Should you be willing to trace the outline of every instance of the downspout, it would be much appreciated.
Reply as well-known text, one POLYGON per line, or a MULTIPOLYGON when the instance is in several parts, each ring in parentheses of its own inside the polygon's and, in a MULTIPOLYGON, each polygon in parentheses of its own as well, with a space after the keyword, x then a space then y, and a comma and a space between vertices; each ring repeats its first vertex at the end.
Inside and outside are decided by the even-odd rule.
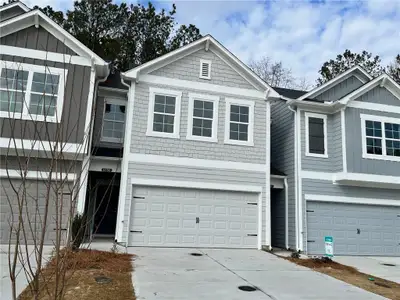
POLYGON ((298 158, 299 160, 298 153, 298 146, 299 148, 297 137, 297 110, 294 110, 289 104, 288 109, 294 113, 294 140, 295 162, 294 166, 295 193, 295 231, 296 247, 298 251, 299 245, 299 233, 298 226, 299 228, 298 211, 298 205, 299 207, 298 201, 299 197, 298 192, 298 184, 299 186, 298 177, 298 158))
POLYGON ((288 233, 289 235, 288 228, 288 191, 288 184, 287 177, 285 177, 284 180, 285 198, 285 247, 287 251, 289 248, 289 240, 288 233))

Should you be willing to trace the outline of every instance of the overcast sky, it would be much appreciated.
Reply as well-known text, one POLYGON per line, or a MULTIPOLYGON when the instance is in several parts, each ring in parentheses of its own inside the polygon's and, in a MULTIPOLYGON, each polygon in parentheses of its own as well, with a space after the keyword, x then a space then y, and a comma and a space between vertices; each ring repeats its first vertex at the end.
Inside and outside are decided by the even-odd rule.
MULTIPOLYGON (((346 48, 359 52, 365 49, 370 52, 381 57, 385 65, 392 61, 396 54, 400 53, 400 0, 330 1, 244 1, 152 1, 158 7, 170 8, 172 3, 177 3, 177 21, 184 24, 194 23, 200 30, 202 34, 211 34, 244 62, 264 56, 283 62, 285 66, 291 68, 296 77, 306 77, 312 84, 318 76, 318 71, 323 62, 343 52, 346 48)), ((30 0, 24 2, 30 6, 51 4, 54 8, 65 10, 72 7, 73 0, 30 0)))

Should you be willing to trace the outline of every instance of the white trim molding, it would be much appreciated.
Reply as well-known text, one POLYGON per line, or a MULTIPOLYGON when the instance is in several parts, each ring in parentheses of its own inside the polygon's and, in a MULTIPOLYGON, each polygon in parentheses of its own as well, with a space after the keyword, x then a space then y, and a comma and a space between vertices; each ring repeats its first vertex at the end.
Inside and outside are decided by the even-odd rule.
POLYGON ((54 142, 34 140, 23 139, 17 139, 0 137, 0 148, 12 150, 38 151, 53 151, 62 150, 63 153, 82 154, 84 153, 84 145, 82 144, 74 143, 54 142))
POLYGON ((400 118, 392 118, 375 115, 360 114, 361 123, 362 153, 362 157, 365 159, 371 159, 391 161, 400 162, 400 156, 392 156, 387 154, 387 147, 386 143, 388 140, 391 141, 400 142, 400 139, 394 138, 390 138, 386 137, 385 123, 398 124, 400 127, 400 118), (367 144, 366 123, 367 121, 380 122, 381 126, 381 137, 375 136, 367 136, 373 139, 380 139, 382 148, 382 155, 377 154, 373 154, 367 153, 367 144))
POLYGON ((366 187, 385 188, 400 189, 400 176, 393 176, 381 175, 358 173, 337 173, 333 174, 332 181, 337 184, 346 185, 361 186, 366 187))
POLYGON ((374 205, 395 206, 399 206, 400 208, 400 199, 386 199, 368 198, 346 197, 336 196, 322 195, 310 194, 306 194, 305 197, 307 201, 329 202, 342 203, 358 204, 365 205, 374 205))
POLYGON ((17 2, 12 2, 4 5, 0 7, 0 12, 2 12, 17 6, 23 10, 25 12, 29 12, 30 10, 25 4, 19 1, 15 1, 17 2))
POLYGON ((219 106, 219 96, 209 95, 203 94, 189 93, 188 114, 188 122, 186 140, 192 140, 210 142, 218 142, 218 130, 219 112, 218 114, 219 106), (213 103, 212 119, 207 118, 203 117, 195 117, 201 119, 210 120, 212 121, 211 136, 212 137, 193 135, 193 129, 194 107, 194 100, 209 102, 213 103))
POLYGON ((0 73, 2 69, 7 69, 28 72, 28 76, 26 82, 26 86, 24 90, 16 90, 10 87, 11 88, 4 89, 0 88, 0 90, 8 92, 19 92, 24 94, 22 105, 22 112, 0 111, 0 118, 9 118, 36 121, 43 121, 55 123, 61 123, 64 100, 64 93, 67 80, 68 70, 64 69, 45 66, 4 61, 0 61, 0 73), (56 97, 56 108, 53 116, 49 115, 35 114, 29 112, 32 94, 42 96, 45 91, 32 91, 33 78, 35 73, 58 76, 58 87, 57 93, 47 93, 44 95, 51 97, 56 97))
POLYGON ((301 178, 304 179, 324 180, 327 180, 332 181, 333 179, 333 175, 336 173, 329 173, 316 171, 306 170, 301 170, 300 175, 301 178))
POLYGON ((229 184, 212 182, 184 181, 165 180, 151 179, 132 177, 131 180, 131 184, 136 185, 150 186, 169 187, 191 188, 196 189, 218 190, 231 191, 237 191, 255 193, 262 193, 262 186, 245 185, 229 184))
POLYGON ((342 158, 343 168, 343 172, 347 172, 347 151, 346 132, 346 126, 345 111, 343 108, 341 111, 341 138, 342 146, 341 144, 342 150, 342 158))
MULTIPOLYGON (((389 113, 400 114, 400 106, 398 106, 389 105, 374 103, 358 101, 355 100, 348 103, 347 107, 355 108, 360 109, 370 110, 389 113)), ((399 105, 400 105, 400 101, 399 100, 399 105)))
POLYGON ((181 104, 182 92, 180 91, 168 89, 149 87, 149 100, 148 115, 148 119, 146 135, 149 136, 180 139, 180 128, 181 108, 181 104), (169 96, 175 98, 175 109, 174 114, 166 113, 160 113, 165 115, 165 114, 173 116, 174 118, 173 132, 171 133, 154 131, 153 128, 155 100, 155 95, 169 96))
POLYGON ((192 167, 206 168, 215 169, 228 169, 246 171, 261 172, 265 172, 266 166, 265 164, 258 164, 238 162, 229 161, 213 160, 198 159, 182 157, 162 156, 158 155, 144 154, 135 153, 131 153, 126 156, 128 162, 145 163, 149 163, 170 165, 174 165, 192 167))
POLYGON ((227 144, 246 146, 254 146, 254 110, 255 102, 250 100, 246 100, 230 98, 225 98, 225 128, 224 143, 227 144), (238 124, 247 124, 247 141, 239 140, 234 140, 230 139, 230 122, 234 122, 238 124), (249 113, 248 118, 248 122, 241 122, 231 121, 231 106, 234 105, 245 107, 248 107, 249 113))
POLYGON ((26 176, 25 174, 21 174, 21 170, 1 169, 0 170, 0 178, 20 179, 43 180, 48 180, 51 173, 52 175, 52 180, 57 181, 67 180, 68 181, 74 181, 77 177, 75 173, 62 173, 56 172, 34 171, 27 171, 26 176))
POLYGON ((305 112, 305 155, 309 157, 326 158, 328 158, 328 144, 327 139, 328 141, 327 132, 327 115, 323 114, 319 114, 315 113, 305 112), (324 154, 312 153, 310 152, 309 135, 309 119, 311 118, 322 119, 323 121, 324 141, 324 154))

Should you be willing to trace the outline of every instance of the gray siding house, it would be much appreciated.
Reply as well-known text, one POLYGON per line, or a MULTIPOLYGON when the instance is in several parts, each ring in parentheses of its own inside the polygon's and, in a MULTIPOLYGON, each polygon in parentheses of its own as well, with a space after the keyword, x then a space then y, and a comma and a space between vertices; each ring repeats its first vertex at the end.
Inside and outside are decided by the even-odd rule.
MULTIPOLYGON (((385 74, 373 79, 361 68, 357 66, 319 87, 309 92, 276 89, 283 98, 271 104, 272 132, 272 148, 271 157, 272 163, 287 175, 288 186, 287 236, 286 245, 281 237, 273 240, 273 245, 302 251, 311 255, 325 254, 324 243, 325 236, 334 237, 334 254, 339 255, 400 255, 400 86, 385 74)), ((280 231, 284 229, 279 218, 272 216, 272 221, 280 231)), ((282 198, 271 199, 272 207, 274 202, 282 203, 282 198)))
POLYGON ((19 216, 24 220, 27 237, 24 241, 31 242, 38 239, 42 228, 46 228, 45 243, 50 244, 54 242, 56 229, 67 230, 69 220, 67 216, 70 208, 83 212, 85 190, 76 187, 86 186, 87 172, 84 161, 88 161, 93 102, 97 82, 108 75, 108 64, 38 10, 31 10, 19 1, 0 7, 0 131, 0 243, 9 243, 17 238, 19 216), (47 203, 49 216, 45 224, 44 214, 47 203), (56 185, 63 188, 55 190, 56 185), (18 214, 20 208, 23 212, 18 214))

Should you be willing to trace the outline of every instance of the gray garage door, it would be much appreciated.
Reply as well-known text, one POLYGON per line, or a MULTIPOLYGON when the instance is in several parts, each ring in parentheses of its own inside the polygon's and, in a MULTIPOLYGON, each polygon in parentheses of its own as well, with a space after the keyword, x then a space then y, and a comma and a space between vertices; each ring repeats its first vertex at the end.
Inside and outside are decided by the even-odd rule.
MULTIPOLYGON (((44 217, 47 188, 44 181, 27 180, 23 186, 21 179, 12 179, 11 182, 6 178, 0 178, 0 244, 7 244, 16 240, 16 234, 18 227, 18 213, 19 203, 18 199, 25 199, 23 206, 22 217, 24 221, 24 225, 26 232, 26 239, 20 235, 20 239, 21 243, 25 243, 32 244, 34 239, 36 240, 40 237, 44 223, 44 217), (27 196, 22 198, 22 191, 25 191, 27 196), (15 193, 14 188, 19 192, 19 196, 15 193)), ((54 191, 51 191, 48 213, 45 240, 45 244, 53 244, 56 237, 56 202, 61 205, 61 195, 57 198, 54 191)), ((65 187, 62 192, 63 206, 61 222, 60 228, 62 229, 62 243, 65 242, 66 235, 68 211, 70 208, 70 188, 65 187)))
POLYGON ((371 255, 394 256, 400 256, 400 207, 367 205, 307 201, 307 250, 308 254, 324 254, 324 236, 332 236, 334 240, 334 253, 337 255, 371 255))
POLYGON ((212 190, 159 187, 134 186, 131 213, 129 246, 154 246, 187 247, 249 248, 257 248, 258 211, 258 195, 254 193, 219 191, 212 190))

